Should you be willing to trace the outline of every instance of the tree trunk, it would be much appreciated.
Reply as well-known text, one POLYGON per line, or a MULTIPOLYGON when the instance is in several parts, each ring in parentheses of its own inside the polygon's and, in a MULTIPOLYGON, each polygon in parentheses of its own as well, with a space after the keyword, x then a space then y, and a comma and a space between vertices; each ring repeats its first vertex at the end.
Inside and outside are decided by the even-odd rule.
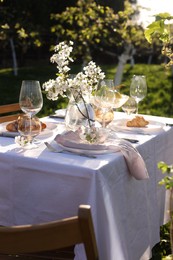
POLYGON ((13 67, 14 75, 17 76, 18 74, 18 70, 17 61, 15 48, 13 38, 8 39, 10 40, 10 44, 12 53, 13 67))
POLYGON ((124 67, 129 59, 131 61, 131 65, 133 68, 134 64, 134 60, 133 56, 135 52, 135 50, 132 44, 128 44, 125 49, 125 50, 121 55, 120 57, 119 55, 119 60, 118 64, 117 69, 114 80, 115 86, 117 86, 121 84, 123 73, 124 67))

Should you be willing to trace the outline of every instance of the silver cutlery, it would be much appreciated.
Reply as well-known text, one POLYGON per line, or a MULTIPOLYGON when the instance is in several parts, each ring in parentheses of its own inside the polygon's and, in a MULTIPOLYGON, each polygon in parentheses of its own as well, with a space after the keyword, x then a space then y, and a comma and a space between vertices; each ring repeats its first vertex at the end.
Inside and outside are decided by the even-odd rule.
POLYGON ((53 114, 48 116, 50 117, 48 118, 53 118, 62 119, 66 118, 62 115, 63 116, 59 115, 54 114, 56 115, 53 114))
POLYGON ((17 134, 15 135, 13 132, 0 132, 0 137, 4 137, 15 138, 15 136, 17 136, 17 134))
POLYGON ((166 123, 166 126, 168 126, 172 127, 173 125, 173 123, 166 123))
POLYGON ((139 141, 140 140, 128 138, 121 138, 132 143, 138 143, 139 141))
POLYGON ((74 152, 68 151, 64 149, 61 148, 57 149, 50 144, 51 143, 45 142, 44 143, 48 149, 50 151, 56 153, 66 153, 80 156, 84 157, 93 158, 97 158, 95 157, 97 156, 93 155, 86 153, 74 152))

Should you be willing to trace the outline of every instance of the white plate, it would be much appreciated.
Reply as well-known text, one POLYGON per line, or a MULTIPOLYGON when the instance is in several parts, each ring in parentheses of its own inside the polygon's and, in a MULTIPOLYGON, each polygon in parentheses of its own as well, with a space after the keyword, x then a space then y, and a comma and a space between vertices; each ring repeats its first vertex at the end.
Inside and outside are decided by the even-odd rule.
POLYGON ((118 119, 120 120, 115 120, 110 124, 109 128, 113 130, 120 130, 129 132, 138 133, 151 134, 157 132, 162 131, 165 124, 157 121, 152 120, 148 120, 149 122, 149 124, 147 126, 143 127, 127 127, 126 125, 126 121, 127 123, 128 119, 118 119))
POLYGON ((65 118, 66 110, 67 109, 59 109, 55 111, 55 116, 59 117, 60 118, 65 118))
POLYGON ((93 143, 94 144, 87 143, 81 140, 78 133, 76 132, 68 131, 70 132, 65 132, 61 134, 59 134, 55 137, 55 141, 58 146, 64 150, 76 153, 80 153, 97 154, 102 154, 115 152, 120 150, 118 148, 113 151, 109 149, 109 145, 105 143, 101 144, 93 143))
MULTIPOLYGON (((53 123, 47 122, 43 122, 46 124, 46 128, 37 136, 37 139, 44 139, 50 137, 48 136, 52 136, 53 132, 57 127, 57 125, 53 123)), ((1 123, 0 126, 0 133, 3 133, 5 137, 6 136, 8 136, 6 135, 13 137, 17 136, 20 134, 17 132, 10 132, 6 130, 6 125, 11 122, 3 122, 5 123, 1 123)))
MULTIPOLYGON (((64 146, 57 143, 55 144, 59 146, 58 147, 63 149, 64 151, 68 151, 74 153, 84 153, 93 155, 97 155, 106 154, 115 153, 116 151, 114 150, 115 151, 109 150, 96 150, 92 149, 94 150, 89 149, 73 148, 64 146)), ((117 152, 119 151, 118 147, 117 149, 117 152)))
POLYGON ((48 122, 43 122, 46 124, 46 128, 42 131, 40 133, 37 137, 37 139, 45 139, 53 135, 54 130, 58 129, 57 128, 57 124, 48 122))

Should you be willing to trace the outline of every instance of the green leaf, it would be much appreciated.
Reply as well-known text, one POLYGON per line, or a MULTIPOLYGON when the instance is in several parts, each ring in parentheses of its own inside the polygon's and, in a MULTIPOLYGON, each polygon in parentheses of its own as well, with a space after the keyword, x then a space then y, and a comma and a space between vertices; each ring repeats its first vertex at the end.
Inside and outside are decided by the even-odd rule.
POLYGON ((154 16, 156 20, 147 26, 146 30, 144 32, 145 37, 149 43, 152 43, 152 40, 153 36, 158 35, 159 39, 163 42, 168 42, 169 40, 169 33, 167 29, 167 25, 165 23, 166 20, 170 20, 173 19, 173 15, 172 17, 169 13, 160 13, 154 16))
POLYGON ((168 170, 168 166, 165 162, 161 161, 157 164, 158 168, 159 169, 163 172, 161 173, 166 173, 168 170))
POLYGON ((162 20, 160 19, 166 20, 167 19, 168 20, 173 19, 173 16, 170 16, 172 15, 166 12, 164 13, 160 13, 155 15, 155 19, 158 20, 162 20))

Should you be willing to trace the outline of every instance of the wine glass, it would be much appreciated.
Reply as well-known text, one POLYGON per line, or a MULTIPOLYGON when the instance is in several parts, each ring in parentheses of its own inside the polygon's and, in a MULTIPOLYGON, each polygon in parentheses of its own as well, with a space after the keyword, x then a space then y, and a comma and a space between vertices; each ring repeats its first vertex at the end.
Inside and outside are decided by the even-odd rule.
POLYGON ((31 80, 26 80, 22 81, 22 84, 20 92, 19 100, 19 104, 21 108, 22 111, 27 114, 31 117, 37 114, 41 109, 43 105, 43 99, 41 91, 41 89, 39 81, 31 80))
POLYGON ((18 121, 18 131, 20 134, 24 139, 25 143, 26 143, 25 148, 29 149, 36 148, 37 146, 37 142, 35 142, 35 137, 41 132, 42 128, 41 122, 40 122, 39 118, 35 116, 31 117, 27 114, 22 114, 24 115, 19 116, 18 121))
POLYGON ((130 89, 130 96, 134 98, 136 101, 137 105, 136 110, 136 114, 138 114, 138 104, 141 100, 145 99, 144 98, 147 94, 147 88, 146 77, 143 75, 134 75, 131 82, 130 89))
POLYGON ((34 133, 33 132, 33 125, 34 121, 33 117, 40 111, 43 105, 43 99, 41 91, 41 89, 39 81, 33 80, 23 80, 20 92, 19 100, 19 104, 23 112, 26 113, 26 117, 23 117, 23 119, 21 121, 24 126, 26 125, 26 129, 23 131, 22 131, 19 126, 19 131, 22 135, 26 136, 27 135, 30 142, 31 144, 32 142, 32 136, 36 134, 34 133), (25 120, 25 124, 24 122, 25 120))
POLYGON ((130 97, 129 97, 127 101, 123 104, 122 109, 127 115, 130 115, 136 111, 137 104, 134 98, 130 97))
POLYGON ((104 129, 114 118, 114 114, 113 109, 115 96, 114 93, 114 87, 113 80, 105 79, 99 82, 97 90, 95 93, 92 103, 93 103, 95 114, 95 120, 99 122, 102 126, 104 129))
POLYGON ((114 108, 115 110, 121 107, 122 107, 122 106, 128 99, 128 95, 124 94, 121 93, 116 90, 114 92, 115 96, 114 103, 114 108))

